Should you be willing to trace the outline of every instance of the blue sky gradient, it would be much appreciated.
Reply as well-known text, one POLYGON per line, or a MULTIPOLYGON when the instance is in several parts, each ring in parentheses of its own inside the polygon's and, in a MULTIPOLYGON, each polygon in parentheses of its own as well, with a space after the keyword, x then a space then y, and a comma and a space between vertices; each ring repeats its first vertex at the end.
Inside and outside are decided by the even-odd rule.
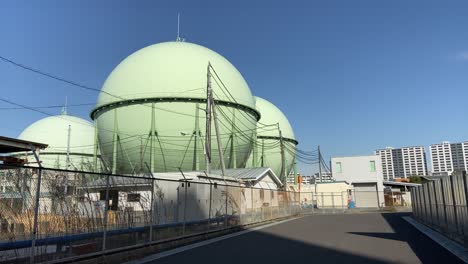
MULTIPOLYGON (((253 4, 249 1, 238 1, 228 4, 217 1, 160 1, 39 1, 35 2, 1 1, 0 6, 0 55, 41 70, 93 87, 100 88, 110 72, 123 59, 135 51, 151 44, 176 39, 177 12, 181 12, 181 33, 188 41, 203 45, 220 53, 232 62, 245 77, 253 93, 274 103, 288 116, 303 150, 310 150, 320 144, 326 158, 337 156, 370 154, 376 149, 388 146, 427 145, 445 140, 454 142, 468 140, 468 1, 447 1, 435 3, 424 1, 299 1, 266 2, 253 4)), ((0 97, 29 106, 63 105, 66 95, 70 104, 96 103, 97 94, 36 75, 0 61, 0 97)), ((24 128, 45 115, 23 109, 1 109, 2 120, 0 135, 16 137, 24 128)), ((69 108, 71 114, 88 118, 92 105, 69 108)), ((308 175, 316 169, 303 163, 299 168, 308 175)), ((52 114, 58 114, 61 109, 43 109, 52 114)), ((5 103, 0 103, 0 108, 12 107, 5 103)))

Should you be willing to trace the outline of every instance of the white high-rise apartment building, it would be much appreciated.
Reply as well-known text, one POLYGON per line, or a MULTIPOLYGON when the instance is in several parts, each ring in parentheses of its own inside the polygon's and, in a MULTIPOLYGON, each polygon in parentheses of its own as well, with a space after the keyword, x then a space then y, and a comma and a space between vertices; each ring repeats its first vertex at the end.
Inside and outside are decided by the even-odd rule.
POLYGON ((414 146, 412 147, 405 147, 396 149, 391 147, 388 147, 384 149, 376 150, 376 154, 381 157, 383 174, 384 180, 390 180, 396 178, 406 178, 412 176, 418 176, 427 175, 427 166, 426 159, 425 150, 423 146, 414 146))
POLYGON ((393 159, 393 148, 389 147, 386 147, 388 148, 377 150, 375 152, 377 156, 378 154, 381 158, 383 175, 384 180, 387 180, 395 178, 394 164, 393 159))
POLYGON ((432 172, 435 173, 447 172, 448 174, 452 174, 454 170, 463 171, 468 171, 468 142, 456 143, 450 143, 445 141, 440 144, 432 144, 430 147, 430 156, 432 164, 432 172))

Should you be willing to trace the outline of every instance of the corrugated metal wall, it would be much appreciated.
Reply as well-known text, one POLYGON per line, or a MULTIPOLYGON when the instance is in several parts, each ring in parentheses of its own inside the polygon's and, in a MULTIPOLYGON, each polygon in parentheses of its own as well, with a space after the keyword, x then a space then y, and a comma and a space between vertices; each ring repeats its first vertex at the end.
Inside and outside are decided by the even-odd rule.
POLYGON ((413 213, 415 218, 421 222, 445 234, 450 237, 468 245, 468 210, 467 206, 468 200, 468 179, 466 174, 447 177, 434 181, 429 182, 424 184, 420 187, 413 189, 412 198, 413 213))

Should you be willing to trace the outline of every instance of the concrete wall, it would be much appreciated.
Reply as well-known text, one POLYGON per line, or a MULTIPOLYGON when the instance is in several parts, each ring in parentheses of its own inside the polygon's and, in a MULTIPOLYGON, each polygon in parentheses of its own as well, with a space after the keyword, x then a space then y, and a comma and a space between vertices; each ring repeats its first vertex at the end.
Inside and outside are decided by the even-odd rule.
MULTIPOLYGON (((382 206, 384 199, 383 188, 384 190, 383 181, 383 175, 381 158, 377 155, 370 155, 368 156, 340 157, 332 158, 333 178, 338 181, 347 181, 355 190, 356 194, 366 198, 375 196, 375 205, 382 206), (368 187, 369 183, 373 183, 372 188, 364 188, 364 185, 368 187), (374 164, 375 170, 372 170, 371 161, 374 164), (376 194, 371 195, 370 192, 375 192, 376 194), (367 191, 370 194, 366 195, 367 191), (340 168, 340 163, 341 165, 341 171, 340 168)), ((364 207, 368 207, 370 203, 366 202, 364 207)), ((359 206, 357 202, 355 206, 359 206)))
POLYGON ((351 184, 356 183, 372 182, 376 182, 378 186, 378 191, 383 191, 383 174, 381 164, 381 158, 377 155, 370 155, 368 156, 341 157, 332 158, 333 178, 337 181, 345 181, 351 184), (375 171, 371 171, 371 161, 373 161, 375 165, 375 171), (341 163, 341 171, 339 171, 338 163, 341 163))

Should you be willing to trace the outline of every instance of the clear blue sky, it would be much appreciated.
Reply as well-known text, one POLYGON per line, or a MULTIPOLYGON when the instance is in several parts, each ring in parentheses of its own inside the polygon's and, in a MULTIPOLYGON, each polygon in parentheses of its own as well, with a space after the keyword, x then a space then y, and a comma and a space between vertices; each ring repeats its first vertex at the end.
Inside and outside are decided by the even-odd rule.
MULTIPOLYGON (((387 146, 426 145, 447 140, 455 142, 468 139, 468 1, 439 1, 438 5, 425 1, 373 1, 283 1, 277 4, 254 4, 250 1, 231 1, 227 4, 220 1, 198 2, 154 1, 93 1, 39 1, 27 4, 21 1, 1 1, 0 6, 0 54, 25 64, 99 89, 110 72, 120 61, 133 52, 151 44, 176 39, 176 13, 181 12, 181 33, 187 40, 213 49, 228 58, 243 74, 253 93, 274 103, 289 117, 302 150, 310 150, 320 144, 326 157, 335 156, 371 154, 375 149, 387 146)), ((95 103, 98 93, 84 90, 33 74, 0 61, 0 97, 30 106, 62 105, 66 95, 70 104, 95 103)), ((44 115, 26 110, 8 110, 2 109, 0 135, 16 137, 24 128, 44 115)), ((69 108, 71 114, 87 118, 92 105, 69 108)), ((302 164, 301 168, 307 175, 314 169, 302 164)), ((60 109, 45 109, 49 113, 58 114, 60 109)), ((0 108, 12 106, 1 103, 0 108)))

